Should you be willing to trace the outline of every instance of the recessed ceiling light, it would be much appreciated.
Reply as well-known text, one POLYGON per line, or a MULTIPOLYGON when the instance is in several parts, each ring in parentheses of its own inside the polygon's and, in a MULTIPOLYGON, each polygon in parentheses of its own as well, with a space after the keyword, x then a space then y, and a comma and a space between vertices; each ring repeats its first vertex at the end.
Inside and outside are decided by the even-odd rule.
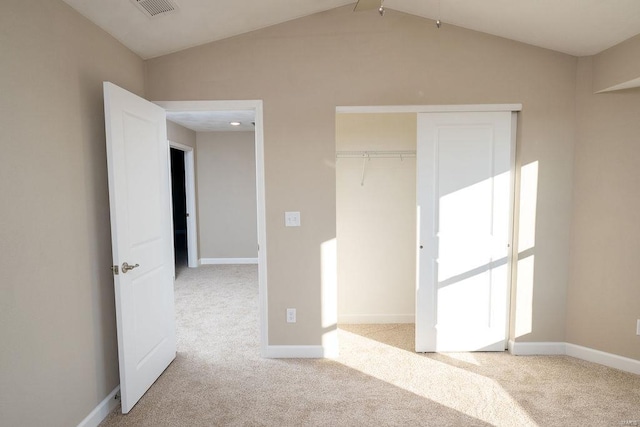
POLYGON ((230 125, 234 126, 238 126, 242 123, 236 121, 232 121, 231 123, 230 121, 230 125))

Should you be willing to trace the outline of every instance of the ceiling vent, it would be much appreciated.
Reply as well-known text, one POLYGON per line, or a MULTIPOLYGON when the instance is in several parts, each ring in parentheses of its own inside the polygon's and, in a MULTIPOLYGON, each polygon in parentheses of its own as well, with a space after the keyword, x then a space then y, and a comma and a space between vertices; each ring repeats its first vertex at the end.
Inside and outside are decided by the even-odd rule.
POLYGON ((131 0, 134 4, 148 16, 150 17, 154 17, 165 14, 175 11, 177 7, 172 1, 168 0, 131 0))

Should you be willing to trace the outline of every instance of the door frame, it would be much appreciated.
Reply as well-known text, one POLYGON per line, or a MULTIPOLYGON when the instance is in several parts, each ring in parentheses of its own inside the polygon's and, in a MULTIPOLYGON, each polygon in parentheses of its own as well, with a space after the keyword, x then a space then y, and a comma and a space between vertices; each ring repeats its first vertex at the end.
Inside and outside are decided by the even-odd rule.
MULTIPOLYGON (((458 105, 398 105, 376 106, 336 106, 336 114, 346 114, 351 113, 355 114, 404 113, 431 113, 454 112, 494 112, 507 111, 512 113, 512 129, 511 142, 512 146, 510 164, 511 177, 510 184, 511 208, 509 230, 509 244, 511 249, 508 253, 508 300, 506 330, 507 341, 511 340, 510 327, 514 317, 512 297, 515 293, 515 270, 517 266, 514 241, 515 237, 515 229, 517 225, 515 204, 518 199, 516 183, 517 171, 517 146, 516 135, 517 113, 522 111, 522 104, 462 104, 458 105)), ((419 260, 420 256, 419 239, 419 228, 418 224, 420 211, 416 218, 416 294, 419 284, 419 260)), ((416 299, 416 317, 418 316, 417 297, 416 299)))
MULTIPOLYGON (((169 140, 169 147, 184 152, 185 183, 186 201, 186 208, 189 215, 187 219, 187 237, 188 267, 193 268, 198 267, 197 219, 195 185, 195 171, 194 148, 186 145, 169 140)), ((173 193, 171 196, 173 201, 173 193)))
POLYGON ((267 357, 268 337, 267 260, 266 215, 264 151, 263 114, 263 100, 205 100, 201 101, 151 101, 169 112, 222 111, 252 110, 255 114, 255 138, 256 172, 257 223, 258 247, 258 276, 259 298, 259 313, 260 345, 262 357, 267 357))

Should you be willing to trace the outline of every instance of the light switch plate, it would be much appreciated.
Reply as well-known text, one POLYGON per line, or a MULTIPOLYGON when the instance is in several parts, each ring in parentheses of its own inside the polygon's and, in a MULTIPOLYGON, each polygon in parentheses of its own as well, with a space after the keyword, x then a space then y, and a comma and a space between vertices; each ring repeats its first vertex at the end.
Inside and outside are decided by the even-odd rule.
POLYGON ((301 226, 300 213, 301 212, 285 212, 285 226, 288 227, 299 227, 301 226))

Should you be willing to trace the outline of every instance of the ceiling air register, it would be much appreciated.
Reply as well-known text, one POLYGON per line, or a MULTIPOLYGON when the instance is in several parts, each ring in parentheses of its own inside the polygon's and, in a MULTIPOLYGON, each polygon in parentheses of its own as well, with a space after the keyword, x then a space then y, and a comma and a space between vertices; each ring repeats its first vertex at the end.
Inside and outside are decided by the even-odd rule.
POLYGON ((131 0, 135 5, 149 17, 154 17, 171 12, 177 10, 177 6, 172 2, 168 0, 131 0))

